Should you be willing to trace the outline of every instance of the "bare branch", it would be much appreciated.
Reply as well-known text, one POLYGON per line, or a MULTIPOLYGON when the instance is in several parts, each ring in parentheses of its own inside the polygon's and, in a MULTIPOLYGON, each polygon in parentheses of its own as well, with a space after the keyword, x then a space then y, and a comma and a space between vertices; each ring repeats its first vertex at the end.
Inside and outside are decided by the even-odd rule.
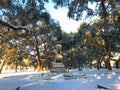
POLYGON ((25 30, 26 32, 30 31, 25 27, 21 26, 15 26, 11 24, 0 19, 0 23, 3 27, 4 26, 8 27, 14 30, 25 30))

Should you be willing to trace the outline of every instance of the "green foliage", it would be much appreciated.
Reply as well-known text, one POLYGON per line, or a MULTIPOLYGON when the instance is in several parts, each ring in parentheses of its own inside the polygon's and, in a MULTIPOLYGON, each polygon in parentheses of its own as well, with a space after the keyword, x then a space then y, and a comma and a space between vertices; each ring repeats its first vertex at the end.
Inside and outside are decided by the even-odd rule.
POLYGON ((38 1, 36 4, 36 0, 29 0, 25 2, 24 0, 20 1, 16 0, 12 1, 12 0, 9 2, 11 3, 5 2, 6 7, 2 7, 0 10, 1 10, 1 14, 6 17, 7 20, 9 20, 9 22, 17 26, 19 25, 24 26, 29 24, 33 24, 38 22, 41 21, 46 21, 44 22, 49 23, 50 17, 50 16, 46 10, 45 10, 43 2, 38 3, 38 1))
MULTIPOLYGON (((93 15, 93 11, 90 7, 89 9, 88 3, 89 4, 89 0, 85 1, 87 0, 74 0, 69 4, 68 9, 69 7, 68 17, 72 18, 76 20, 77 20, 81 19, 85 11, 86 11, 88 16, 93 15)), ((94 2, 92 0, 90 2, 94 2)))
POLYGON ((111 30, 111 31, 103 33, 102 36, 104 39, 106 43, 105 46, 107 51, 113 52, 117 51, 116 52, 118 51, 119 53, 119 49, 120 45, 119 47, 120 43, 120 35, 119 37, 120 31, 116 30, 111 30))
MULTIPOLYGON (((61 28, 59 22, 54 22, 54 20, 51 20, 50 14, 47 11, 44 6, 44 3, 50 1, 48 0, 0 0, 0 15, 2 20, 3 18, 7 21, 6 23, 0 22, 2 23, 0 27, 0 58, 1 58, 6 55, 9 56, 8 63, 10 63, 16 60, 17 55, 21 55, 21 57, 24 57, 30 55, 39 57, 40 53, 40 52, 44 52, 44 55, 46 58, 53 59, 55 46, 56 43, 61 43, 62 45, 62 51, 67 54, 68 58, 70 57, 75 60, 79 60, 80 57, 81 62, 87 63, 89 61, 96 59, 104 54, 108 52, 114 52, 118 51, 119 53, 120 43, 120 16, 115 10, 115 4, 114 0, 53 0, 54 4, 55 4, 55 8, 66 6, 67 6, 69 10, 68 15, 69 18, 72 18, 76 20, 80 20, 83 16, 84 15, 86 15, 85 18, 89 18, 94 16, 98 16, 99 18, 100 19, 96 19, 91 22, 90 21, 81 23, 77 33, 72 33, 68 34, 66 33, 62 33, 61 28), (11 28, 13 25, 13 27, 18 26, 25 27, 27 28, 29 32, 25 32, 23 29, 17 30, 15 28, 11 28), (94 7, 89 7, 90 3, 92 5, 96 5, 95 9, 94 7)), ((120 0, 115 0, 118 1, 120 0)))

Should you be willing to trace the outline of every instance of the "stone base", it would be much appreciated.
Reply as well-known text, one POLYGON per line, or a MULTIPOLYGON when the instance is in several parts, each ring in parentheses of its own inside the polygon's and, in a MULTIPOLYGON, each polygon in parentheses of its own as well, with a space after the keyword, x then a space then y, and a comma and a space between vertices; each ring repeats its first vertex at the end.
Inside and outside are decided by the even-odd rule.
POLYGON ((62 64, 64 63, 55 63, 54 62, 53 67, 51 70, 52 73, 63 73, 67 72, 64 65, 62 64))

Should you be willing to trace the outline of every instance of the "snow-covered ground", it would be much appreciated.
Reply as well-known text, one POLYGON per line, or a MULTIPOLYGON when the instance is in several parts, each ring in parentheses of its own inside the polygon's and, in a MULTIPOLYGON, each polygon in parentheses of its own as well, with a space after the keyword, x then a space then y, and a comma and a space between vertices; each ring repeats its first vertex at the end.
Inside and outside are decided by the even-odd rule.
MULTIPOLYGON (((12 72, 4 72, 1 74, 0 75, 0 90, 101 90, 97 87, 98 83, 100 85, 102 85, 110 89, 111 90, 120 90, 120 69, 113 69, 113 71, 108 73, 106 69, 102 69, 98 71, 97 69, 90 69, 86 68, 88 69, 83 69, 83 71, 73 70, 70 71, 70 72, 62 74, 51 73, 48 71, 39 73, 33 72, 35 71, 31 71, 17 72, 18 73, 12 72)), ((101 89, 103 90, 105 89, 101 89)))

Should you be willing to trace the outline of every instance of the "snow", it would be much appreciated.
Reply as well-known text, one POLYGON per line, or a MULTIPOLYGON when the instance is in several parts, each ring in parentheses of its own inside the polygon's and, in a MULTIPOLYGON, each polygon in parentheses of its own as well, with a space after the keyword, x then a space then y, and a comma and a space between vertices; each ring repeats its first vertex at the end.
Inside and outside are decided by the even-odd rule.
POLYGON ((108 90, 120 90, 120 69, 114 69, 110 72, 109 72, 105 69, 100 69, 99 71, 96 69, 92 69, 84 68, 83 71, 78 71, 77 69, 73 69, 66 73, 59 74, 55 73, 50 73, 49 71, 45 71, 40 73, 37 73, 33 71, 25 71, 21 72, 5 71, 1 74, 0 75, 0 90, 103 90, 105 89, 100 89, 96 86, 99 85, 97 84, 102 85, 106 87, 110 89, 108 90))

